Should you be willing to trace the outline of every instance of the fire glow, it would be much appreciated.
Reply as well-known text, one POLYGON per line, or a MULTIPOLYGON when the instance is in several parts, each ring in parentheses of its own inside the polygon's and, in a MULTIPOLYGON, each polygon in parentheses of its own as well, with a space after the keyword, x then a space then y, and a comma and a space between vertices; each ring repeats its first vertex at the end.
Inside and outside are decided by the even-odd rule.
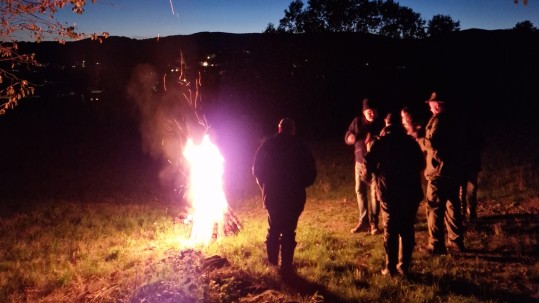
POLYGON ((191 203, 192 209, 192 227, 190 237, 190 241, 193 245, 202 244, 206 245, 213 239, 219 235, 224 234, 223 227, 224 218, 228 208, 228 203, 223 189, 224 159, 217 146, 212 143, 207 133, 203 138, 200 144, 195 144, 191 138, 189 138, 183 151, 183 155, 189 164, 189 183, 188 198, 191 203))

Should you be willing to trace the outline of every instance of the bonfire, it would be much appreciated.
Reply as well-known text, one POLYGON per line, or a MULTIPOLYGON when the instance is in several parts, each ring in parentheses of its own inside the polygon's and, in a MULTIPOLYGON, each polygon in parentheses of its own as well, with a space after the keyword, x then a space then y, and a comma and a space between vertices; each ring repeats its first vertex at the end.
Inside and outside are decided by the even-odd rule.
POLYGON ((220 237, 236 233, 241 229, 241 225, 229 206, 223 188, 224 159, 217 146, 211 142, 209 135, 205 134, 200 144, 195 144, 192 138, 189 138, 182 154, 187 160, 189 164, 189 174, 188 201, 191 203, 192 211, 190 218, 192 222, 192 227, 190 235, 190 241, 194 244, 208 244, 210 240, 214 240, 220 237))
MULTIPOLYGON (((191 84, 186 78, 183 72, 184 64, 183 56, 181 56, 181 67, 177 81, 183 100, 187 102, 187 106, 183 106, 183 117, 173 120, 175 127, 174 136, 179 140, 182 150, 179 161, 174 161, 188 185, 181 185, 187 188, 186 199, 190 205, 188 214, 182 219, 183 223, 192 224, 189 241, 193 245, 207 245, 213 240, 239 232, 242 227, 238 219, 234 214, 228 203, 224 190, 224 185, 223 181, 225 160, 216 144, 212 140, 209 134, 210 125, 198 108, 201 101, 201 95, 199 89, 201 85, 200 73, 194 84, 194 93, 192 93, 191 84)), ((163 76, 163 87, 166 92, 166 76, 163 76)))

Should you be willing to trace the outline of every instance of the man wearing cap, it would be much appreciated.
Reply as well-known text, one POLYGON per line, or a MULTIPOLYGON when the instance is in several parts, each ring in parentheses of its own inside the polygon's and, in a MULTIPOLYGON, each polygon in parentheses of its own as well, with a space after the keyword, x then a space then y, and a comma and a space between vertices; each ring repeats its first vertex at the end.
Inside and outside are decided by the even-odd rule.
POLYGON ((425 128, 425 137, 418 140, 426 154, 426 163, 425 176, 427 180, 426 198, 427 202, 426 210, 428 230, 428 240, 427 251, 432 255, 444 254, 448 248, 463 252, 464 247, 461 212, 461 202, 459 198, 459 186, 463 171, 463 159, 462 155, 463 143, 462 125, 454 113, 447 109, 447 105, 451 100, 446 96, 440 95, 439 91, 434 91, 426 102, 429 106, 432 115, 425 128), (445 229, 447 229, 447 245, 445 239, 445 229))
POLYGON ((252 173, 261 189, 263 197, 263 202, 268 214, 268 222, 269 226, 266 238, 266 248, 268 263, 272 265, 278 265, 279 251, 281 256, 281 272, 286 273, 292 270, 294 251, 297 244, 295 240, 297 224, 306 202, 306 188, 313 184, 317 176, 317 172, 314 158, 309 148, 295 136, 296 128, 294 121, 288 118, 283 118, 278 125, 278 132, 271 138, 262 143, 256 152, 252 169, 252 173))
POLYGON ((371 100, 364 97, 362 105, 362 115, 354 118, 345 133, 345 143, 354 146, 355 170, 355 189, 359 212, 359 217, 358 222, 355 227, 351 229, 351 233, 357 233, 363 231, 368 231, 373 235, 379 233, 378 227, 379 217, 379 202, 376 198, 371 184, 361 179, 362 174, 365 169, 364 161, 364 157, 373 142, 380 132, 384 125, 384 122, 378 118, 378 113, 371 100), (371 192, 371 201, 370 208, 367 192, 370 188, 371 192))

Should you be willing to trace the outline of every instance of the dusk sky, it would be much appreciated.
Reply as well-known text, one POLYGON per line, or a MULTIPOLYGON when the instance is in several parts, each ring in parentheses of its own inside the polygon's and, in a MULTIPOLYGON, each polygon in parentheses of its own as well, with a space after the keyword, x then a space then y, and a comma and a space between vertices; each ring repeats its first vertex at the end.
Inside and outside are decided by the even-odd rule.
MULTIPOLYGON (((276 27, 292 0, 97 0, 93 5, 90 0, 82 17, 66 10, 57 15, 60 21, 75 24, 80 32, 108 32, 113 36, 122 36, 139 39, 151 38, 159 36, 184 35, 207 31, 212 32, 243 33, 261 33, 271 21, 276 27)), ((401 0, 396 2, 411 9, 420 14, 423 19, 427 21, 437 14, 449 15, 455 20, 460 21, 461 30, 476 28, 489 30, 513 28, 516 23, 527 20, 531 21, 535 27, 539 27, 539 0, 529 0, 526 6, 520 0, 518 5, 512 0, 401 0)))

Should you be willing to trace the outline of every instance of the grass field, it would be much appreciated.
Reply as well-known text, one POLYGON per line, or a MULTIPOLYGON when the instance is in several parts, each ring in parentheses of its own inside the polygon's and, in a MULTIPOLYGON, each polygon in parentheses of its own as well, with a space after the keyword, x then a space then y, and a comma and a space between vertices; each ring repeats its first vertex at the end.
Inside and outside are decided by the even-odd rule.
MULTIPOLYGON (((244 227, 237 235, 220 238, 206 247, 188 247, 185 243, 191 228, 178 218, 184 207, 169 197, 165 199, 158 190, 137 191, 111 177, 109 181, 121 190, 112 191, 108 186, 98 193, 85 193, 82 186, 75 191, 55 196, 50 193, 39 198, 22 195, 3 200, 0 209, 0 302, 537 302, 539 298, 538 232, 539 196, 536 190, 538 181, 535 162, 521 154, 537 151, 532 141, 521 142, 527 149, 502 149, 504 137, 489 141, 484 157, 478 210, 479 220, 474 224, 468 224, 465 237, 468 252, 431 258, 425 251, 427 233, 423 204, 419 209, 416 226, 416 248, 414 252, 410 278, 406 280, 385 278, 380 274, 383 258, 382 235, 350 234, 349 230, 355 224, 357 210, 354 196, 350 150, 339 142, 332 144, 333 148, 318 144, 314 145, 320 174, 315 185, 309 189, 306 208, 300 219, 297 234, 298 245, 295 257, 297 276, 283 279, 278 272, 265 264, 265 247, 266 217, 254 182, 245 185, 248 194, 228 202, 244 227)), ((124 177, 129 180, 140 172, 133 168, 124 177)), ((141 180, 131 182, 140 189, 141 180)), ((112 177, 114 168, 108 167, 112 177)))

